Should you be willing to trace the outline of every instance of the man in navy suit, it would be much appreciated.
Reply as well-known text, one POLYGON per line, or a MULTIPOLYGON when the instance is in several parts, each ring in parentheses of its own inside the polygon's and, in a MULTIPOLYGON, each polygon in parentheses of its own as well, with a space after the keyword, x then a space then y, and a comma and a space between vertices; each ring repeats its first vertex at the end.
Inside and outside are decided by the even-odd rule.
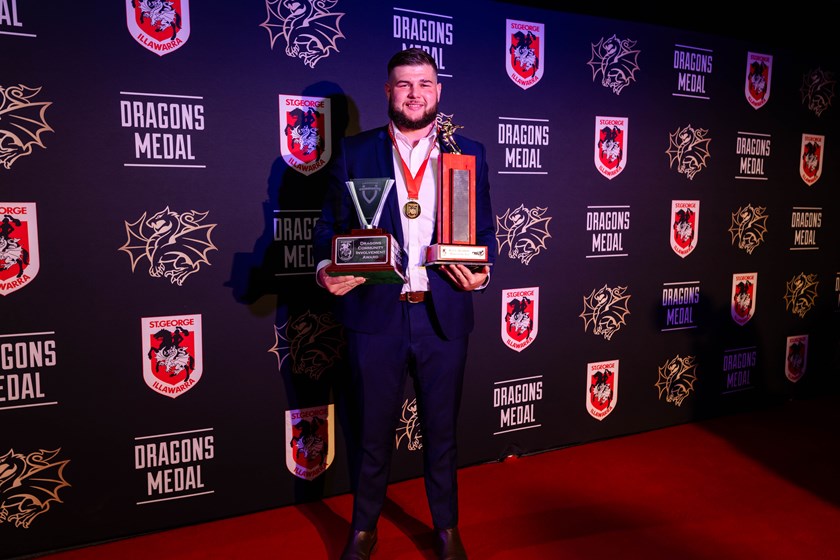
MULTIPOLYGON (((318 264, 317 283, 336 296, 336 315, 345 327, 354 395, 360 412, 359 457, 351 466, 354 501, 351 533, 341 559, 368 559, 377 540, 377 522, 385 500, 397 424, 400 415, 407 375, 411 376, 416 394, 423 449, 424 481, 440 559, 467 558, 458 530, 457 466, 456 429, 469 336, 474 324, 472 292, 483 289, 489 280, 489 266, 470 267, 459 264, 424 266, 425 247, 436 242, 436 212, 439 175, 440 138, 436 120, 441 92, 435 60, 421 49, 409 49, 396 53, 389 62, 385 87, 390 124, 344 139, 331 166, 330 183, 320 218, 314 227, 314 249, 318 264), (392 178, 396 181, 388 194, 377 226, 393 236, 403 251, 402 271, 406 279, 404 284, 367 282, 360 275, 329 276, 324 269, 331 259, 332 235, 361 227, 345 182, 351 178, 392 178)), ((495 258, 495 242, 485 150, 482 145, 456 134, 453 139, 462 152, 476 157, 476 244, 487 246, 489 263, 495 258)))

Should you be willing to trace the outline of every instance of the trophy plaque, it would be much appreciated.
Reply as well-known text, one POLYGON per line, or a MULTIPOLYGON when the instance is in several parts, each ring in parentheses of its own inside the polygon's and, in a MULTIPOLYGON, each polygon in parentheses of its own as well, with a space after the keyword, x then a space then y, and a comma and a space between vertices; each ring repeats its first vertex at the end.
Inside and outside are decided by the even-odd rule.
POLYGON ((487 246, 477 245, 475 212, 476 200, 476 163, 475 156, 463 154, 453 137, 455 130, 462 127, 451 124, 451 115, 438 114, 437 119, 441 149, 440 160, 440 176, 438 194, 437 243, 427 248, 425 261, 426 265, 455 264, 474 266, 490 265, 487 246))
POLYGON ((386 198, 395 180, 388 178, 357 178, 346 182, 351 197, 363 229, 354 229, 348 234, 335 234, 332 240, 332 260, 325 270, 328 275, 333 276, 351 275, 365 277, 367 283, 405 283, 405 278, 401 271, 402 251, 392 235, 377 227, 386 198))

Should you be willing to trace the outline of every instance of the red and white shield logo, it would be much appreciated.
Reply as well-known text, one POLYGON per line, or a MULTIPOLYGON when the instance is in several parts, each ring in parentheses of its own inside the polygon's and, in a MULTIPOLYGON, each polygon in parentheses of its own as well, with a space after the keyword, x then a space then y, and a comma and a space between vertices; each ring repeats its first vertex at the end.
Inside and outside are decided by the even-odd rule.
POLYGON ((621 173, 626 166, 629 119, 625 117, 617 117, 595 116, 595 131, 594 162, 597 169, 606 179, 612 179, 621 173))
POLYGON ((190 31, 189 0, 125 0, 127 25, 132 37, 146 49, 160 56, 173 52, 185 44, 189 37, 190 31))
POLYGON ((813 185, 820 178, 821 174, 825 141, 825 135, 802 134, 802 138, 800 164, 799 172, 802 179, 808 186, 813 185))
POLYGON ((142 318, 143 373, 146 384, 157 393, 174 398, 179 396, 195 386, 202 377, 203 365, 201 315, 178 315, 160 317, 142 318))
POLYGON ((534 85, 542 78, 544 70, 544 57, 545 41, 544 24, 513 20, 507 19, 506 24, 506 39, 507 51, 505 56, 507 73, 511 80, 523 89, 527 89, 534 85))
POLYGON ((670 244, 673 251, 683 259, 696 248, 699 237, 699 200, 672 200, 671 213, 671 221, 670 244))
POLYGON ((535 339, 538 333, 539 287, 503 290, 501 301, 502 305, 501 314, 501 338, 505 345, 510 349, 520 352, 529 346, 535 339))
POLYGON ((602 420, 612 412, 617 404, 617 395, 619 368, 619 359, 587 364, 586 405, 587 410, 592 417, 598 420, 602 420))
POLYGON ((329 162, 331 155, 331 124, 330 99, 326 98, 283 95, 279 95, 281 154, 288 165, 304 175, 308 175, 323 168, 329 162))
POLYGON ((334 404, 301 409, 287 410, 285 414, 286 452, 286 464, 289 471, 297 477, 307 480, 311 480, 322 474, 331 464, 335 455, 334 434, 334 404))
POLYGON ((808 335, 799 335, 787 337, 786 342, 785 374, 788 380, 795 383, 805 374, 807 366, 808 340, 808 335))
POLYGON ((0 295, 7 295, 26 286, 37 276, 40 264, 36 207, 36 203, 0 202, 0 295))
POLYGON ((737 323, 742 326, 748 322, 754 315, 756 308, 757 282, 757 273, 737 273, 733 274, 732 287, 731 314, 732 319, 737 323))
POLYGON ((746 75, 744 91, 747 100, 753 108, 758 109, 765 105, 769 99, 770 95, 771 80, 773 57, 769 55, 749 52, 747 57, 746 68, 746 75))

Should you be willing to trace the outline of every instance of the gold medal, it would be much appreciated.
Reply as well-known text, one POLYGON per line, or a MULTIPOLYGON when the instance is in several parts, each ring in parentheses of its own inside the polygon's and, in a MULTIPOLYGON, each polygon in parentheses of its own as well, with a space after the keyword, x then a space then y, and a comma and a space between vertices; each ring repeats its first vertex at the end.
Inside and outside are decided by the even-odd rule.
POLYGON ((419 203, 415 200, 410 200, 405 203, 403 210, 406 217, 410 219, 414 219, 418 217, 421 213, 421 208, 419 203))

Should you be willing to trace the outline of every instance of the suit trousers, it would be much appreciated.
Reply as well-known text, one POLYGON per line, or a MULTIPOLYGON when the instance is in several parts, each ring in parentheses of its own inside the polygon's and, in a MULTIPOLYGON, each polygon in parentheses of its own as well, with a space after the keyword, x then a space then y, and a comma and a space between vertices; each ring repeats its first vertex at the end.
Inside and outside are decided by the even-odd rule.
POLYGON ((422 444, 425 489, 433 523, 436 528, 449 528, 457 526, 458 518, 456 433, 468 343, 468 336, 453 340, 445 340, 435 328, 432 305, 428 300, 422 303, 401 302, 402 309, 400 327, 374 334, 346 330, 353 393, 360 416, 359 449, 351 472, 354 494, 352 527, 356 530, 372 530, 376 525, 384 504, 396 439, 396 432, 405 398, 405 388, 408 377, 412 377, 417 403, 417 411, 422 444))

